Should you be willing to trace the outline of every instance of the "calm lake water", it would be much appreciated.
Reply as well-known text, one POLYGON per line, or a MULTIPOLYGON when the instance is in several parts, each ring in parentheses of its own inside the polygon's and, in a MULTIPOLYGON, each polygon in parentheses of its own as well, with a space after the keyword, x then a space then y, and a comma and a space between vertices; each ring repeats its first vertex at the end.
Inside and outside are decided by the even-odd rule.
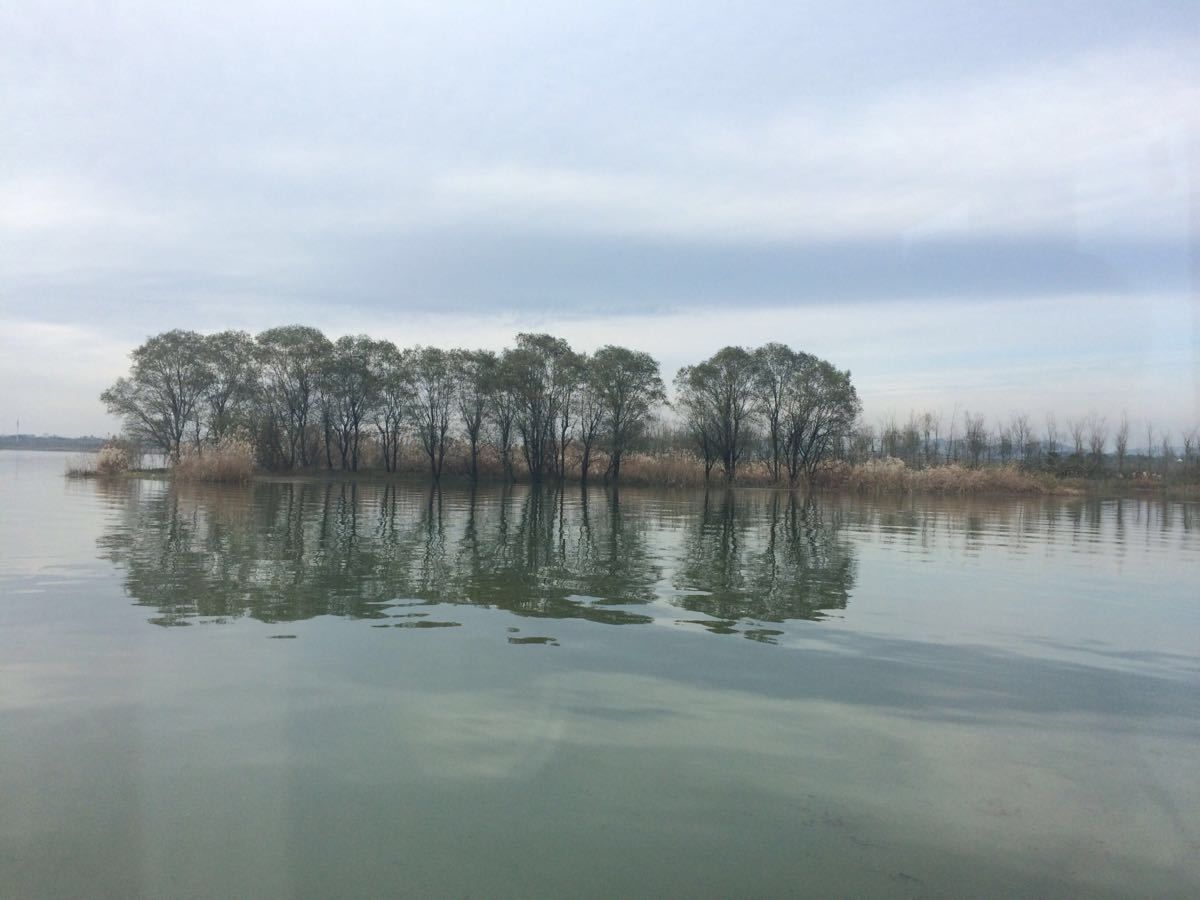
POLYGON ((279 480, 246 487, 172 487, 164 481, 67 481, 59 454, 0 452, 0 896, 729 896, 801 894, 844 896, 1200 896, 1200 507, 1146 500, 802 500, 781 492, 545 491, 362 481, 279 480))

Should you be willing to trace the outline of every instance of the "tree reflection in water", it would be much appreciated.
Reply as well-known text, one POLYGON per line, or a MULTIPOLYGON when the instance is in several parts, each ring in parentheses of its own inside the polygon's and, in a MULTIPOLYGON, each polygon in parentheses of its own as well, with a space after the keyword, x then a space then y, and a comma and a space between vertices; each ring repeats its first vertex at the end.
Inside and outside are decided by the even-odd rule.
POLYGON ((844 608, 854 584, 853 544, 838 536, 838 519, 792 495, 722 492, 666 497, 658 493, 542 488, 435 489, 398 482, 334 480, 262 482, 246 487, 174 485, 113 500, 114 520, 100 541, 103 555, 125 569, 125 587, 136 603, 156 609, 153 623, 171 625, 249 617, 271 623, 329 615, 368 619, 420 619, 424 604, 463 604, 502 609, 521 616, 583 619, 610 624, 648 623, 665 614, 678 619, 679 607, 710 617, 702 623, 715 632, 739 629, 749 637, 769 640, 776 632, 757 623, 820 618, 823 610, 844 608))
MULTIPOLYGON (((854 584, 856 568, 853 545, 839 534, 838 510, 825 510, 793 493, 744 493, 728 491, 704 494, 695 525, 689 526, 674 584, 680 591, 678 604, 713 618, 705 624, 713 631, 729 629, 742 620, 777 623, 792 619, 821 619, 828 610, 845 609, 854 584)), ((749 629, 746 636, 765 639, 780 633, 774 629, 749 629)))

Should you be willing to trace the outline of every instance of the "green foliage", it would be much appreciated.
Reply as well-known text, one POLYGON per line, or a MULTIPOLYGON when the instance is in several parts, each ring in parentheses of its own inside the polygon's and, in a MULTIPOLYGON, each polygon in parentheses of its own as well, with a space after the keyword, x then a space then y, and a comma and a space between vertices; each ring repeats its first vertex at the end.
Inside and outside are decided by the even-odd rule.
POLYGON ((308 466, 315 455, 308 427, 317 407, 321 379, 333 346, 318 329, 305 326, 292 325, 270 329, 257 336, 259 366, 262 371, 264 435, 268 443, 264 450, 287 468, 308 466))
MULTIPOLYGON (((451 443, 461 441, 468 475, 478 478, 480 450, 489 446, 488 459, 498 458, 507 479, 515 478, 514 451, 518 443, 530 479, 565 478, 571 468, 586 480, 599 453, 606 478, 617 481, 627 454, 652 439, 660 451, 678 446, 656 415, 670 405, 657 361, 647 353, 610 344, 588 356, 549 333, 521 333, 504 352, 426 347, 407 349, 364 335, 347 335, 332 342, 316 328, 293 325, 266 330, 255 338, 236 330, 206 336, 178 330, 155 336, 133 352, 131 372, 102 395, 111 410, 123 416, 131 433, 160 447, 177 461, 186 441, 191 466, 207 465, 202 458, 233 441, 247 442, 260 466, 287 470, 323 466, 355 471, 366 462, 397 472, 406 440, 421 448, 433 477, 440 478, 451 443)), ((765 458, 776 481, 785 464, 791 481, 810 476, 821 461, 846 446, 860 406, 848 374, 824 361, 776 343, 753 350, 730 346, 677 374, 675 405, 704 462, 705 478, 718 463, 729 481, 766 436, 765 458)))
POLYGON ((183 439, 190 426, 198 422, 205 396, 214 382, 215 374, 203 336, 193 331, 173 330, 150 338, 132 352, 130 376, 120 379, 100 396, 111 414, 121 417, 129 434, 157 448, 174 459, 178 459, 183 439))
POLYGON ((599 349, 586 364, 586 379, 590 390, 598 402, 601 426, 606 439, 610 460, 609 472, 614 480, 618 479, 623 455, 641 435, 655 406, 666 401, 666 396, 657 361, 647 353, 611 345, 599 349))
POLYGON ((743 459, 749 446, 756 405, 756 384, 759 370, 754 355, 744 348, 728 346, 699 364, 681 369, 676 379, 681 405, 705 461, 706 473, 715 461, 720 463, 727 482, 734 479, 738 463, 743 459))

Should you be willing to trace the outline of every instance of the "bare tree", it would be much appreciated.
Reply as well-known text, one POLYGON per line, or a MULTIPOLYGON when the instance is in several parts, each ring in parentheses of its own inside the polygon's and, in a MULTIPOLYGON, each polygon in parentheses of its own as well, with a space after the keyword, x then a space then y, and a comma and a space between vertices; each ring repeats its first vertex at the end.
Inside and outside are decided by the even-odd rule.
POLYGON ((928 467, 933 464, 937 452, 938 432, 940 425, 940 416, 930 411, 925 411, 921 417, 921 427, 923 442, 924 465, 928 467))
POLYGON ((916 466, 921 448, 921 433, 919 421, 915 413, 911 412, 902 432, 902 450, 905 461, 909 466, 916 466))
POLYGON ((1102 465, 1104 452, 1108 438, 1108 430, 1105 418, 1092 413, 1088 417, 1086 421, 1088 447, 1093 464, 1102 465))
POLYGON ((1052 412, 1046 415, 1045 444, 1046 452, 1053 457, 1057 455, 1059 449, 1060 433, 1056 417, 1052 412))
POLYGON ((1032 440, 1032 430, 1028 414, 1023 413, 1013 413, 1010 427, 1016 451, 1023 463, 1027 463, 1030 455, 1032 440))
POLYGON ((1082 458, 1084 451, 1086 420, 1082 418, 1076 419, 1068 420, 1068 431, 1072 439, 1074 450, 1074 456, 1082 458))
POLYGON ((893 414, 888 417, 880 422, 879 431, 881 446, 881 454, 886 457, 899 458, 901 454, 901 432, 893 414))
POLYGON ((1185 465, 1191 466, 1196 449, 1197 439, 1200 438, 1200 427, 1194 427, 1189 431, 1185 432, 1182 436, 1183 450, 1183 457, 1185 465))
POLYGON ((1124 472, 1124 465, 1128 447, 1129 425, 1127 414, 1123 411, 1121 417, 1115 436, 1115 449, 1117 462, 1118 474, 1123 476, 1124 472))
POLYGON ((862 423, 852 430, 850 452, 852 462, 862 462, 870 459, 873 452, 875 437, 874 429, 870 424, 862 423))
POLYGON ((978 467, 982 456, 988 445, 988 436, 984 418, 981 414, 973 416, 968 412, 964 412, 964 438, 972 467, 978 467))
POLYGON ((1010 427, 1004 426, 1000 426, 997 435, 998 439, 997 448, 1002 463, 1007 464, 1013 457, 1015 450, 1013 435, 1010 427))

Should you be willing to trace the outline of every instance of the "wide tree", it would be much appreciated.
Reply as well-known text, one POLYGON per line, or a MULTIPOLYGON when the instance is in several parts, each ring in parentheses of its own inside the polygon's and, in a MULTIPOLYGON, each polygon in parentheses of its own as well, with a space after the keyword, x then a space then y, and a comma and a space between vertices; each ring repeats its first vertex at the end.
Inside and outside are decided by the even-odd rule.
POLYGON ((431 475, 436 480, 440 479, 447 448, 447 435, 455 398, 455 380, 449 352, 435 347, 420 347, 413 352, 411 369, 413 390, 412 414, 415 427, 430 464, 431 475))
POLYGON ((203 340, 205 353, 212 377, 205 396, 208 439, 216 444, 235 432, 249 428, 254 412, 253 406, 259 389, 259 369, 256 354, 257 348, 252 336, 244 331, 228 330, 205 336, 203 340))
POLYGON ((643 432, 655 405, 665 401, 665 392, 657 361, 647 353, 607 344, 591 357, 588 374, 590 388, 599 395, 603 418, 603 431, 610 459, 608 473, 614 482, 619 480, 621 463, 625 453, 643 432))
POLYGON ((391 341, 379 341, 376 349, 377 383, 377 401, 373 410, 373 417, 379 436, 381 453, 386 471, 393 472, 397 470, 406 422, 413 416, 413 394, 412 351, 400 351, 391 341))
POLYGON ((256 337, 262 374, 264 409, 268 420, 267 427, 276 434, 274 439, 285 467, 309 466, 313 460, 309 438, 309 427, 318 408, 319 392, 322 373, 333 346, 319 330, 308 326, 292 325, 268 329, 256 337))
POLYGON ((741 347, 727 346, 702 363, 680 369, 676 381, 687 418, 706 456, 706 474, 711 465, 709 454, 721 464, 725 480, 732 483, 736 475, 736 468, 747 450, 755 415, 757 366, 751 352, 741 347))
POLYGON ((593 360, 586 356, 581 356, 583 376, 577 395, 576 404, 576 431, 580 449, 580 478, 585 484, 589 479, 593 453, 601 434, 606 409, 602 391, 594 374, 593 360))
POLYGON ((204 338, 197 332, 176 329, 151 337, 131 353, 132 366, 128 377, 121 378, 100 396, 111 414, 121 417, 129 434, 156 447, 174 461, 179 459, 183 439, 189 428, 195 427, 201 416, 205 397, 215 378, 205 350, 204 338))
POLYGON ((841 371, 828 362, 808 354, 798 354, 798 368, 789 379, 785 390, 781 423, 789 480, 794 485, 802 476, 810 486, 820 464, 838 450, 849 439, 861 410, 861 405, 848 371, 841 371))
POLYGON ((322 390, 342 468, 357 472, 359 465, 362 429, 375 409, 381 387, 383 345, 365 335, 347 336, 337 339, 326 359, 322 374, 322 390))
POLYGON ((784 442, 782 423, 787 387, 800 365, 801 355, 783 343, 773 342, 757 348, 753 354, 756 365, 756 407, 765 425, 770 451, 770 469, 773 480, 779 481, 784 442))
POLYGON ((484 422, 493 395, 498 389, 498 376, 499 360, 494 352, 483 350, 455 350, 450 355, 451 369, 455 384, 456 402, 469 447, 469 475, 472 480, 478 480, 478 454, 484 422))
POLYGON ((511 349, 505 349, 499 357, 495 389, 491 394, 488 413, 491 424, 492 440, 500 456, 505 478, 509 481, 516 481, 513 461, 513 446, 517 429, 517 419, 523 405, 520 398, 525 364, 522 356, 511 349))
POLYGON ((512 392, 516 407, 514 423, 522 441, 522 447, 530 477, 535 482, 542 480, 544 476, 562 468, 565 463, 565 443, 570 424, 571 402, 579 382, 580 360, 564 340, 547 334, 522 333, 517 335, 516 347, 504 355, 506 387, 512 392))

